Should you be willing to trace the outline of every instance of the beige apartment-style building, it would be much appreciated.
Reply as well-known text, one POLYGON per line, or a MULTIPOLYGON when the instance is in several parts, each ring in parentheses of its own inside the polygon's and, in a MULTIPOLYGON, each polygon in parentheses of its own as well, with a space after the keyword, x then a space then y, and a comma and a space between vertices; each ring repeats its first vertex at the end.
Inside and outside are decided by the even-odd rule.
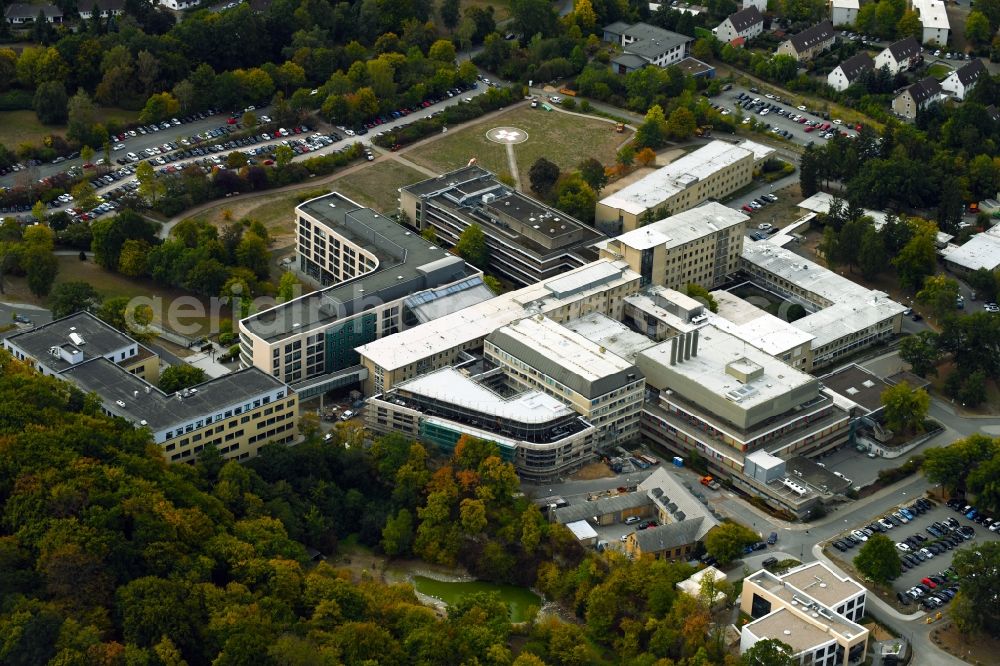
POLYGON ((601 258, 621 259, 642 276, 642 285, 658 285, 683 291, 691 282, 711 289, 723 284, 728 276, 739 269, 746 223, 750 218, 741 212, 715 202, 711 202, 625 233, 600 244, 601 258))
POLYGON ((774 151, 766 146, 747 141, 737 145, 720 140, 715 140, 634 183, 600 200, 596 206, 595 223, 601 230, 615 230, 616 234, 640 228, 647 214, 663 210, 672 215, 688 210, 706 201, 722 199, 750 183, 756 166, 766 160, 774 151))
POLYGON ((795 568, 782 575, 775 575, 763 569, 744 579, 740 608, 753 619, 741 628, 740 652, 745 652, 760 640, 775 639, 792 646, 794 660, 805 666, 846 666, 850 663, 862 663, 866 656, 869 630, 858 623, 864 614, 866 598, 865 588, 850 578, 839 575, 822 562, 812 562, 795 568))
POLYGON ((638 436, 640 415, 643 401, 644 377, 634 365, 587 338, 542 315, 535 315, 514 322, 493 332, 485 339, 484 352, 485 359, 503 369, 512 382, 523 389, 536 389, 553 396, 570 407, 598 429, 600 444, 625 442, 638 436))
POLYGON ((357 348, 365 374, 364 393, 370 395, 386 392, 398 383, 447 366, 455 365, 463 360, 463 353, 481 350, 488 334, 518 319, 537 314, 562 322, 597 311, 620 321, 625 298, 638 292, 640 277, 623 261, 599 260, 558 276, 521 289, 509 292, 436 318, 393 335, 372 341, 357 348))
POLYGON ((40 373, 72 383, 84 392, 95 394, 101 401, 102 411, 110 416, 123 418, 137 427, 147 429, 168 460, 175 462, 193 462, 206 445, 216 445, 224 458, 241 460, 253 456, 267 443, 289 443, 297 437, 298 398, 294 391, 277 379, 254 367, 212 379, 175 393, 167 394, 155 386, 159 372, 159 357, 149 349, 87 312, 81 312, 11 336, 3 341, 4 346, 16 359, 34 366, 40 373))

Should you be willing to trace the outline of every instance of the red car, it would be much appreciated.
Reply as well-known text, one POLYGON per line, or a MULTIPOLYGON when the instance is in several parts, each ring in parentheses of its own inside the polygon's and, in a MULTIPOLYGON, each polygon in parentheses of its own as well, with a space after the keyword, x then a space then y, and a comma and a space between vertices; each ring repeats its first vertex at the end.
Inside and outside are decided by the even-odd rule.
POLYGON ((229 125, 234 125, 238 122, 236 118, 234 117, 230 117, 227 121, 228 126, 229 125))
POLYGON ((742 210, 748 213, 752 213, 754 212, 752 208, 748 205, 744 204, 742 207, 742 210))
POLYGON ((932 589, 935 589, 937 586, 933 581, 928 578, 922 578, 921 583, 927 586, 932 589))

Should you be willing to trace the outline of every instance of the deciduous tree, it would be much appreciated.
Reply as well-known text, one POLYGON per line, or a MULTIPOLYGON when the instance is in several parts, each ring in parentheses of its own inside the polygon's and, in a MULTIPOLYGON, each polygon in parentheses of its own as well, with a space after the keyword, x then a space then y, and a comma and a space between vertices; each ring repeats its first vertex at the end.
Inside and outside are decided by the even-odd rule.
POLYGON ((940 321, 949 316, 954 315, 959 294, 959 286, 957 281, 942 275, 932 275, 925 278, 922 289, 915 294, 917 301, 929 307, 936 318, 940 321))
POLYGON ((877 583, 886 584, 901 573, 900 559, 892 540, 881 534, 873 534, 861 547, 858 554, 853 560, 856 567, 863 575, 877 583))
POLYGON ((743 555, 745 547, 759 541, 759 535, 743 525, 733 522, 724 522, 708 532, 704 540, 706 551, 717 559, 719 563, 724 566, 743 555))
POLYGON ((454 252, 471 264, 477 268, 484 269, 488 266, 489 256, 489 252, 483 231, 477 224, 471 224, 461 234, 458 241, 454 247, 454 252))
POLYGON ((551 195, 554 187, 560 176, 560 170, 558 166, 544 157, 539 157, 529 169, 529 178, 532 190, 545 199, 551 195))
POLYGON ((764 639, 758 641, 741 655, 740 662, 741 666, 793 666, 798 662, 794 658, 794 652, 791 646, 777 639, 764 639))
POLYGON ((937 374, 936 366, 941 357, 941 352, 938 347, 938 335, 932 331, 922 331, 915 335, 911 335, 903 338, 900 343, 900 357, 911 365, 911 371, 921 377, 937 374))
POLYGON ((908 433, 919 432, 923 430, 923 426, 930 404, 930 398, 925 389, 911 387, 908 382, 904 381, 886 389, 881 393, 881 401, 884 408, 885 421, 888 427, 897 432, 908 433))
POLYGON ((48 305, 55 320, 77 312, 91 310, 100 304, 101 300, 100 295, 92 285, 83 281, 68 281, 55 286, 49 296, 48 305))

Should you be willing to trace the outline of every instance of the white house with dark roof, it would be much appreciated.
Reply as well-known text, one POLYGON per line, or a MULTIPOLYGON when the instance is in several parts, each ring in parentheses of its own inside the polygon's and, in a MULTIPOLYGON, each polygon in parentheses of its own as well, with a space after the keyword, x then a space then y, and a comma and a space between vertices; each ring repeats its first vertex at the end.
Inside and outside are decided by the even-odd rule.
POLYGON ((99 16, 103 18, 110 16, 119 16, 124 14, 124 0, 79 0, 76 8, 81 19, 87 20, 92 18, 95 10, 97 11, 99 16))
POLYGON ((605 41, 615 42, 622 47, 623 53, 611 59, 612 70, 621 75, 648 65, 667 67, 683 60, 688 54, 692 38, 641 22, 630 25, 623 22, 617 22, 603 28, 605 41))
POLYGON ((859 10, 859 0, 832 0, 831 5, 831 20, 834 26, 853 26, 856 22, 859 10))
POLYGON ((763 13, 767 11, 767 0, 742 0, 741 4, 741 8, 745 9, 751 7, 757 8, 759 12, 763 13))
POLYGON ((845 90, 856 81, 863 73, 875 70, 875 61, 866 53, 862 52, 853 56, 841 63, 828 75, 827 80, 828 84, 837 91, 841 91, 845 90))
POLYGON ((894 75, 902 71, 907 71, 917 64, 922 60, 921 47, 915 38, 911 36, 892 44, 881 51, 875 58, 875 68, 880 70, 883 66, 888 67, 889 72, 894 75))
POLYGON ((793 36, 780 44, 777 50, 777 54, 791 55, 801 62, 810 60, 816 55, 832 46, 836 37, 831 21, 825 20, 793 36))
POLYGON ((892 108, 894 113, 901 117, 911 120, 915 119, 918 111, 933 103, 944 98, 944 92, 940 84, 932 77, 927 77, 906 88, 893 99, 892 108))
POLYGON ((7 23, 13 25, 22 25, 34 23, 40 13, 44 15, 45 19, 48 23, 63 23, 63 12, 59 7, 49 4, 39 5, 23 3, 13 3, 8 6, 4 13, 4 17, 7 23))
POLYGON ((987 70, 981 59, 976 58, 953 72, 941 82, 941 88, 959 100, 964 100, 965 96, 978 82, 980 78, 989 75, 987 70))
POLYGON ((738 38, 749 40, 761 34, 763 30, 764 18, 758 9, 754 6, 750 6, 731 15, 724 20, 713 31, 717 39, 723 42, 730 42, 738 38))

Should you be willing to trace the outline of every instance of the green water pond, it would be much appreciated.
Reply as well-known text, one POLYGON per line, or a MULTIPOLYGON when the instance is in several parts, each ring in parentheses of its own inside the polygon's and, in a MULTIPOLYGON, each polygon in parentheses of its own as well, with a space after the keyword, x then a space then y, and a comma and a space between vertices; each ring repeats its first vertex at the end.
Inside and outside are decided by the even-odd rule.
POLYGON ((480 592, 494 592, 499 594, 501 598, 509 607, 512 622, 521 622, 527 619, 528 608, 532 606, 540 608, 542 604, 541 598, 536 594, 527 588, 511 585, 491 583, 482 581, 452 582, 438 580, 419 575, 413 575, 412 580, 415 589, 422 594, 441 600, 446 604, 451 604, 460 600, 467 595, 480 592))

